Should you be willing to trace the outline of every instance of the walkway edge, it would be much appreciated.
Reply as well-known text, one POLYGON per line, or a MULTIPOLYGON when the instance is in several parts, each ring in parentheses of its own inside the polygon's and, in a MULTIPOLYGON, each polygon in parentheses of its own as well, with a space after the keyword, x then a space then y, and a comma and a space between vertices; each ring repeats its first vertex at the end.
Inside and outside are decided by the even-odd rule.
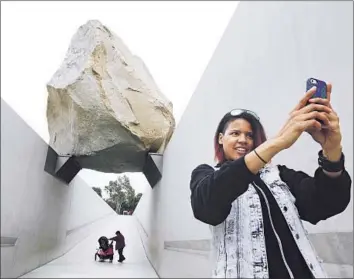
POLYGON ((141 236, 140 229, 139 231, 138 226, 142 228, 145 231, 138 218, 134 215, 133 215, 135 219, 135 222, 138 224, 135 226, 141 242, 142 244, 143 250, 144 248, 144 253, 151 266, 155 272, 158 278, 161 278, 159 274, 154 266, 151 261, 146 250, 144 242, 141 236))

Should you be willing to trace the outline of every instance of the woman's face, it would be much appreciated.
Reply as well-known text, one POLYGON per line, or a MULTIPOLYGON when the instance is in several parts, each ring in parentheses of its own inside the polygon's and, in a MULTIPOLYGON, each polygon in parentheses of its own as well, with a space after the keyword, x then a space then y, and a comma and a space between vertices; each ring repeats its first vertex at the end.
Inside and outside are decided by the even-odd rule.
POLYGON ((250 124, 246 119, 238 118, 229 123, 226 130, 225 130, 224 134, 220 133, 219 136, 219 142, 223 147, 224 154, 227 160, 235 160, 245 155, 253 150, 254 142, 252 129, 250 124))

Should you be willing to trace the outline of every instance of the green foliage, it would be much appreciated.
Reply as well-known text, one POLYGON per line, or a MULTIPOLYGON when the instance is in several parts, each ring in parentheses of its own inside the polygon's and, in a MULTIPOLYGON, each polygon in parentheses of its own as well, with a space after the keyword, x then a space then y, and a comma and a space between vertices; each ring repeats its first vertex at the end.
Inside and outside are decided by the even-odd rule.
POLYGON ((142 195, 141 193, 136 194, 135 189, 131 186, 130 181, 128 176, 123 175, 118 177, 116 181, 110 181, 108 185, 104 187, 104 191, 105 190, 109 196, 109 198, 104 200, 111 206, 111 208, 121 215, 124 211, 129 211, 133 212, 135 209, 142 195))

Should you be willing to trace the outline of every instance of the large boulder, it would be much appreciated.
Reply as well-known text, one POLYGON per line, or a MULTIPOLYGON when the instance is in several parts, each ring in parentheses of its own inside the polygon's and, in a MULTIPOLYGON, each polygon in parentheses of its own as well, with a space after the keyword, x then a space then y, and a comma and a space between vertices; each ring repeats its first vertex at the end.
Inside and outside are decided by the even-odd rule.
POLYGON ((175 128, 175 122, 172 111, 172 103, 161 93, 148 70, 141 59, 131 53, 119 37, 97 20, 90 20, 85 25, 81 26, 72 39, 64 61, 47 85, 48 95, 47 116, 51 147, 61 156, 74 156, 82 167, 103 172, 134 172, 142 170, 148 152, 162 154, 175 128))

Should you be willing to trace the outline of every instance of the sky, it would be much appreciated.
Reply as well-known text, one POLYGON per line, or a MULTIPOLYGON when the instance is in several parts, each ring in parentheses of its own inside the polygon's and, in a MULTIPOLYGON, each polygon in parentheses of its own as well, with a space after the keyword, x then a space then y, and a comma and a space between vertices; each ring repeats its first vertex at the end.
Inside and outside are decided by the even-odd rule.
MULTIPOLYGON (((177 125, 195 89, 237 6, 238 1, 143 1, 91 2, 77 1, 50 2, 44 1, 29 1, 21 2, 7 1, 1 3, 1 96, 48 144, 49 138, 46 116, 46 107, 47 97, 46 84, 59 67, 64 58, 72 37, 80 26, 93 19, 99 20, 121 38, 134 55, 138 55, 145 63, 161 91, 173 104, 173 112, 177 125)), ((91 186, 102 187, 117 178, 117 174, 107 174, 85 169, 78 174, 91 186)), ((136 192, 144 192, 149 185, 142 173, 129 173, 128 175, 136 192)))

